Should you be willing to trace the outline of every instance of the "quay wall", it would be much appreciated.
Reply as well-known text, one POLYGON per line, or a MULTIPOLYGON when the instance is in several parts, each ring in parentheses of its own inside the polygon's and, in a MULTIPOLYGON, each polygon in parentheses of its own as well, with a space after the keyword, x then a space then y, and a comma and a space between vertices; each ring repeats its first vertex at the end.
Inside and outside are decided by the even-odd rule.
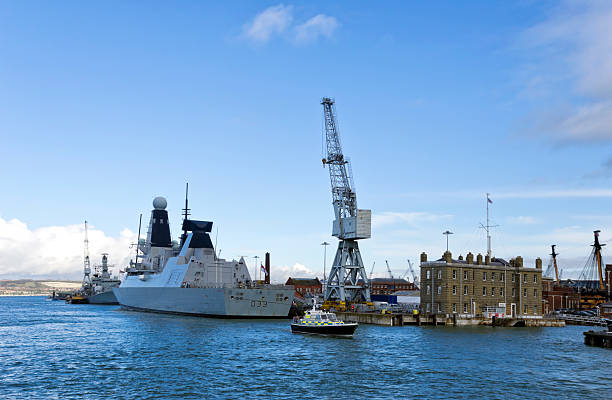
POLYGON ((494 320, 481 317, 461 317, 461 318, 436 315, 422 316, 414 316, 410 314, 393 314, 371 313, 336 312, 337 318, 345 322, 356 322, 360 324, 369 324, 387 326, 424 325, 449 326, 475 326, 480 325, 489 326, 512 327, 565 327, 565 321, 561 319, 533 318, 498 318, 494 320))

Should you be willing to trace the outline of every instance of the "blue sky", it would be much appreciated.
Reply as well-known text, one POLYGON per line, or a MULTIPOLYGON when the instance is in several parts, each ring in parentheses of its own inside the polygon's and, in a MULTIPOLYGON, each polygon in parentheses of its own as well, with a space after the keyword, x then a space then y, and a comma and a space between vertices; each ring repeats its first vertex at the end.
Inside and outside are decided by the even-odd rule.
POLYGON ((260 256, 268 249, 279 276, 318 274, 322 269, 321 241, 337 242, 330 237, 332 212, 328 172, 321 167, 322 95, 335 97, 345 155, 351 157, 360 207, 374 210, 373 239, 361 243, 365 264, 376 263, 375 275, 383 276, 385 258, 399 275, 423 250, 438 258, 445 248, 442 230, 454 230, 450 248, 455 253, 486 252, 485 233, 477 226, 484 221, 485 192, 491 192, 494 254, 506 258, 523 255, 528 262, 539 256, 547 262, 550 244, 557 244, 568 275, 582 267, 595 229, 601 229, 604 242, 612 238, 610 202, 612 119, 612 8, 609 2, 386 2, 170 2, 30 2, 8 1, 0 3, 0 167, 3 171, 0 192, 0 276, 79 276, 82 247, 80 225, 87 218, 94 227, 93 252, 110 251, 117 265, 126 262, 140 212, 147 221, 152 197, 167 196, 174 231, 178 233, 185 181, 189 181, 194 218, 214 220, 223 257, 260 256), (42 239, 62 244, 40 250, 42 239))

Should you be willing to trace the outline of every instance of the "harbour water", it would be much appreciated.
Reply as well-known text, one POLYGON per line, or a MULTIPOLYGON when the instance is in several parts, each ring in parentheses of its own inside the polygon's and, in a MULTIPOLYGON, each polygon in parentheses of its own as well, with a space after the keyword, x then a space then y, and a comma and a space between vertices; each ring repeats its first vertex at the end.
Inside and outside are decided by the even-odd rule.
POLYGON ((583 332, 588 328, 572 326, 564 328, 460 328, 360 326, 353 340, 290 334, 289 320, 229 320, 173 316, 122 311, 117 306, 71 305, 38 297, 0 297, 0 398, 7 398, 277 398, 425 398, 612 399, 612 350, 583 345, 583 332))

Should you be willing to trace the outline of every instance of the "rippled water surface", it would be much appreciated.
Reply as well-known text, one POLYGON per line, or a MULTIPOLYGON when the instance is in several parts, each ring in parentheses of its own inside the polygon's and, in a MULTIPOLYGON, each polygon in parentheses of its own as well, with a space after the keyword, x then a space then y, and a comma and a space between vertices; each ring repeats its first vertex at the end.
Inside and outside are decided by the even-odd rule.
POLYGON ((123 311, 114 306, 71 305, 38 297, 0 297, 0 398, 277 398, 505 398, 612 399, 612 350, 584 346, 582 333, 586 327, 546 328, 453 328, 360 326, 354 339, 291 335, 288 320, 226 320, 171 316, 123 311))

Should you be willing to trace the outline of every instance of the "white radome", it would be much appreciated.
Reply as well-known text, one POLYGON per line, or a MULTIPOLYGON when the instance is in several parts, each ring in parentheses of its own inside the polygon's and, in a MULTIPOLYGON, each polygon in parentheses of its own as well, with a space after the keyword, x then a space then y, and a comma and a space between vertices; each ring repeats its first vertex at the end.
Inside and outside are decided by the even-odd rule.
POLYGON ((153 201, 153 207, 158 210, 162 210, 166 209, 167 205, 167 201, 164 197, 158 196, 153 201))

